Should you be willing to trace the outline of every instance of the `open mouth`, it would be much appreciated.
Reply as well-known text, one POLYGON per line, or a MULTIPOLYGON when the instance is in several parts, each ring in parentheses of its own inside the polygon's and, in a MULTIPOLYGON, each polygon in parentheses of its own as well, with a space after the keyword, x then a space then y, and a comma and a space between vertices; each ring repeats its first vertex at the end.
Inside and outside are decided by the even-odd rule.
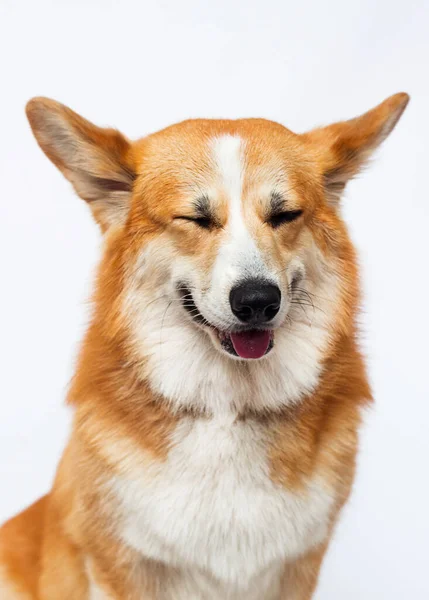
POLYGON ((271 330, 259 330, 251 329, 238 332, 224 332, 216 330, 220 343, 223 349, 230 354, 246 359, 257 359, 262 357, 268 353, 273 347, 274 343, 274 332, 271 330))
POLYGON ((186 285, 181 284, 177 288, 184 307, 195 323, 208 329, 215 333, 216 338, 224 351, 233 356, 244 359, 257 359, 261 358, 270 352, 274 345, 274 331, 261 329, 242 329, 234 331, 223 331, 218 329, 204 318, 196 305, 190 290, 186 285))

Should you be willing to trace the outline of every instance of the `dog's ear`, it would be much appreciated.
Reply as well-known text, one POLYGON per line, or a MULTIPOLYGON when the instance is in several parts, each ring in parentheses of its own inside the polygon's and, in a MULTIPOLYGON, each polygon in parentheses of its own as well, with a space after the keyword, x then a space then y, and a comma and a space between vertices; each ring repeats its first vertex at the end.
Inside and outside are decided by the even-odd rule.
POLYGON ((314 145, 319 166, 324 178, 327 199, 333 206, 337 204, 348 181, 359 172, 368 160, 373 152, 390 133, 400 118, 408 103, 410 97, 405 93, 399 93, 388 98, 382 103, 363 115, 348 121, 340 122, 308 132, 302 136, 307 141, 314 145))
POLYGON ((104 232, 112 225, 120 225, 124 223, 127 215, 135 176, 135 169, 130 142, 119 131, 97 127, 62 104, 46 98, 34 98, 28 102, 26 109, 27 116, 38 143, 48 157, 72 184, 80 197, 87 201, 97 222, 104 232))

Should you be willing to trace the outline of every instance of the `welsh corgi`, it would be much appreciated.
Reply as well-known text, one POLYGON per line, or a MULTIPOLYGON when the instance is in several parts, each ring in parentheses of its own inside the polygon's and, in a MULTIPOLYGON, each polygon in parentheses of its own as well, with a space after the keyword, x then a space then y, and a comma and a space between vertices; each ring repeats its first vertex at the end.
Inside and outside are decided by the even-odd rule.
POLYGON ((67 399, 73 410, 73 429, 50 492, 0 529, 0 600, 309 600, 314 594, 322 561, 353 482, 362 410, 372 399, 358 340, 357 320, 360 298, 356 255, 340 213, 340 201, 345 186, 394 127, 408 103, 408 94, 398 93, 361 117, 298 134, 266 119, 188 120, 133 142, 114 129, 99 128, 56 101, 34 97, 27 105, 27 116, 40 147, 86 201, 103 233, 103 254, 93 296, 93 312, 67 399))

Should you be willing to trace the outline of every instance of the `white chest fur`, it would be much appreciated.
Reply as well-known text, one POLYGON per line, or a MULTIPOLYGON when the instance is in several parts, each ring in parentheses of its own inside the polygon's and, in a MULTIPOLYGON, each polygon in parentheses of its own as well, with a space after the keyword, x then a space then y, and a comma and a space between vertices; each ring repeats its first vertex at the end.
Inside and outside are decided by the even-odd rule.
POLYGON ((171 449, 166 462, 152 463, 142 457, 141 466, 128 478, 117 478, 110 483, 120 502, 120 535, 125 542, 146 556, 186 569, 194 569, 210 574, 224 584, 236 588, 244 587, 260 575, 278 565, 285 559, 294 558, 322 540, 327 534, 328 520, 333 500, 331 492, 320 480, 309 481, 305 490, 298 493, 287 490, 271 481, 266 453, 266 436, 262 424, 250 420, 192 419, 183 420, 174 432, 171 449))

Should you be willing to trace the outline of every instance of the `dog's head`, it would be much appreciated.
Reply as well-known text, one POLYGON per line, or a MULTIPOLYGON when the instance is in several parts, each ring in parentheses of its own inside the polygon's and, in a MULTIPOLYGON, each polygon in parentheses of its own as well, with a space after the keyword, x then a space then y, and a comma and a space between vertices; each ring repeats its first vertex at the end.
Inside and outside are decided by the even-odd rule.
POLYGON ((338 202, 347 181, 357 173, 373 151, 392 130, 408 102, 407 94, 397 94, 361 117, 298 135, 278 124, 261 119, 185 121, 132 143, 116 130, 98 128, 59 103, 38 97, 29 103, 26 111, 39 145, 73 185, 79 195, 87 201, 106 238, 108 261, 117 270, 107 276, 115 281, 115 292, 104 293, 104 302, 113 302, 148 355, 166 338, 173 346, 178 338, 190 336, 188 342, 206 352, 208 345, 229 361, 269 358, 275 351, 278 335, 286 340, 288 326, 292 332, 295 321, 314 320, 315 328, 334 325, 338 328, 349 326, 357 291, 353 252, 338 210, 338 202))

